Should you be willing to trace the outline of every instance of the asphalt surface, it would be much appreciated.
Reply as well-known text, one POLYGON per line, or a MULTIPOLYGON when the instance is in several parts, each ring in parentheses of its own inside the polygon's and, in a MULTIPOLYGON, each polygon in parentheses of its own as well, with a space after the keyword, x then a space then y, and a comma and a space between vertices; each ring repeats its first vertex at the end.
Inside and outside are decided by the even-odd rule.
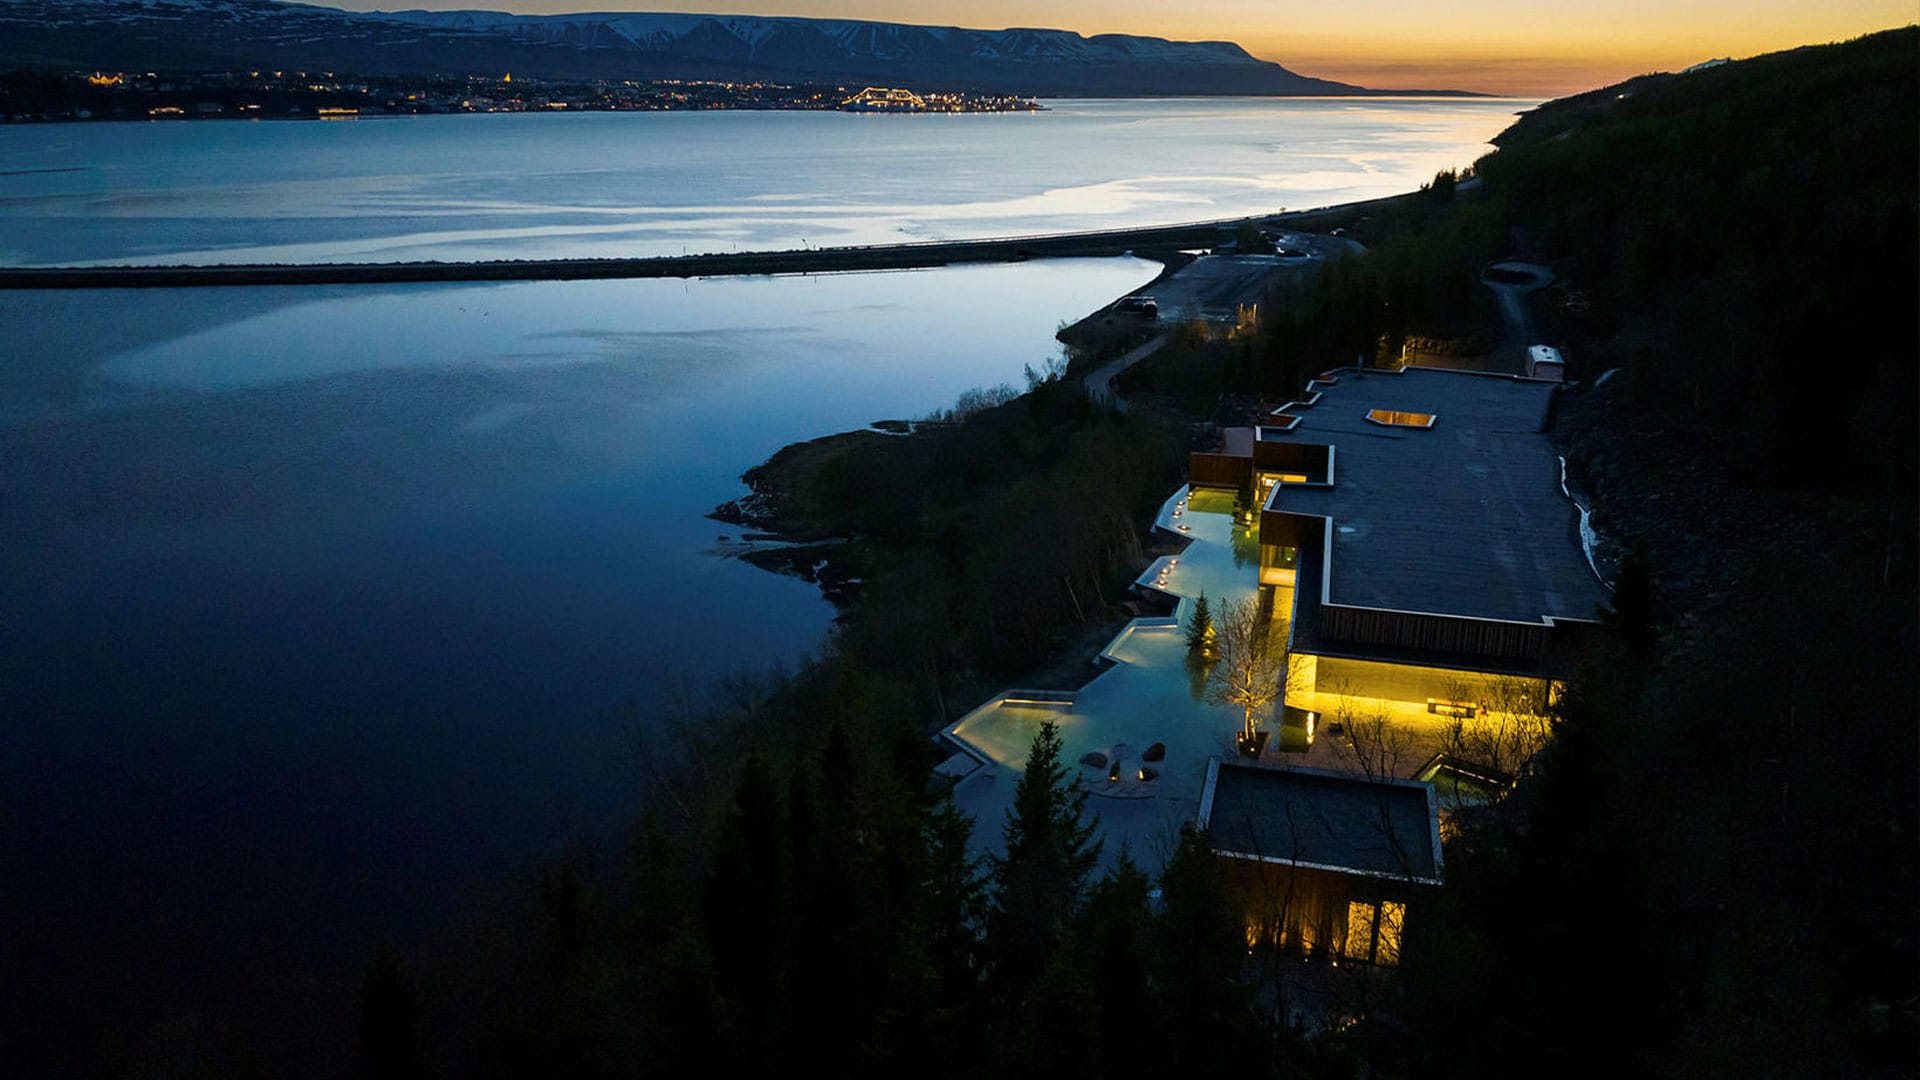
MULTIPOLYGON (((497 261, 181 266, 0 267, 0 289, 33 289, 331 284, 468 281, 575 280, 823 273, 935 267, 959 263, 1018 261, 1033 258, 1091 257, 1209 247, 1230 241, 1240 225, 1250 222, 1273 230, 1287 221, 1325 212, 1327 207, 1271 215, 1091 232, 786 251, 624 259, 501 260, 497 261)), ((1296 262, 1308 263, 1346 247, 1357 251, 1359 244, 1305 233, 1288 243, 1314 255, 1296 262)), ((1235 287, 1225 283, 1188 301, 1199 309, 1216 310, 1235 287)), ((1388 200, 1380 199, 1346 205, 1354 208, 1388 200)))
POLYGON ((1216 255, 1197 258, 1132 295, 1150 295, 1156 300, 1158 322, 1169 329, 1085 376, 1084 383, 1089 399, 1125 412, 1126 402, 1112 387, 1112 380, 1122 371, 1158 352, 1170 340, 1173 327, 1194 317, 1217 323, 1234 321, 1241 306, 1259 303, 1273 284, 1289 276, 1314 274, 1328 259, 1360 247, 1356 243, 1324 235, 1291 233, 1282 235, 1281 247, 1296 255, 1216 255))
POLYGON ((1087 375, 1083 381, 1089 399, 1098 404, 1110 406, 1122 413, 1127 411, 1126 401, 1112 387, 1112 380, 1128 367, 1158 352, 1172 338, 1172 332, 1168 330, 1087 375))
POLYGON ((1531 277, 1527 282, 1503 282, 1483 275, 1482 282, 1496 294, 1506 327, 1505 339, 1498 350, 1499 364, 1491 369, 1508 373, 1524 373, 1527 369, 1527 346, 1541 342, 1526 303, 1526 295, 1552 282, 1552 271, 1544 266, 1514 261, 1495 263, 1490 269, 1531 277))
POLYGON ((1262 217, 1079 233, 955 241, 654 258, 204 266, 0 268, 0 289, 333 284, 464 281, 570 280, 821 273, 921 268, 963 263, 1020 261, 1033 258, 1094 257, 1211 246, 1230 239, 1241 223, 1262 217))

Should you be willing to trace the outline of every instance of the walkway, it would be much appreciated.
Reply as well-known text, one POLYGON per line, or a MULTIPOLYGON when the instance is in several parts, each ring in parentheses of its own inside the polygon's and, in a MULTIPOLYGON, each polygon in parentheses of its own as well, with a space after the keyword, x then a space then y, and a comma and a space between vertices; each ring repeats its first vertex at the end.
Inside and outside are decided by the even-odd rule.
POLYGON ((1156 353, 1171 340, 1172 331, 1166 331, 1098 369, 1086 376, 1083 382, 1088 397, 1094 404, 1107 406, 1123 413, 1127 411, 1126 401, 1112 388, 1112 380, 1127 368, 1156 353))
POLYGON ((1498 351, 1499 363, 1491 370, 1523 375, 1527 370, 1527 347, 1540 341, 1525 301, 1529 294, 1552 282, 1554 275, 1547 267, 1515 261, 1505 261, 1492 265, 1488 270, 1531 279, 1518 281, 1500 281, 1484 275, 1481 282, 1495 292, 1506 327, 1505 337, 1498 351))
MULTIPOLYGON (((1136 582, 1138 587, 1175 598, 1174 616, 1134 619, 1101 654, 1110 667, 1076 692, 1004 690, 942 732, 959 750, 939 772, 955 781, 955 802, 976 821, 972 844, 977 855, 1002 851, 1002 829, 1034 737, 1043 721, 1055 722, 1063 742, 1062 760, 1093 795, 1087 807, 1100 818, 1103 866, 1111 866, 1123 846, 1143 869, 1154 873, 1174 847, 1180 827, 1196 818, 1209 757, 1232 758, 1242 720, 1238 708, 1207 704, 1201 675, 1188 665, 1184 629, 1202 592, 1216 611, 1253 596, 1256 590, 1258 550, 1250 528, 1233 524, 1229 493, 1203 490, 1192 496, 1184 487, 1164 503, 1154 528, 1192 541, 1179 555, 1158 558, 1136 582), (1141 754, 1157 742, 1166 748, 1163 760, 1145 763, 1141 754), (1103 755, 1102 765, 1081 764, 1088 754, 1103 755), (1151 780, 1140 777, 1142 766, 1158 772, 1151 780)), ((1446 720, 1401 703, 1343 700, 1327 693, 1319 727, 1305 749, 1283 749, 1278 712, 1261 726, 1272 734, 1263 763, 1408 776, 1440 748, 1446 720), (1364 763, 1349 734, 1331 729, 1336 720, 1355 727, 1370 750, 1364 763), (1370 729, 1384 719, 1392 723, 1379 732, 1370 729)))
POLYGON ((974 847, 983 854, 1002 850, 1002 828, 1034 736, 1043 720, 1057 723, 1063 742, 1063 759, 1093 794, 1088 809, 1100 817, 1104 865, 1111 865, 1123 847, 1150 873, 1161 865, 1177 839, 1179 828, 1196 817, 1208 759, 1230 755, 1241 724, 1237 708, 1205 704, 1187 659, 1183 625, 1199 592, 1205 590, 1211 603, 1229 603, 1254 595, 1254 569, 1235 560, 1232 517, 1226 513, 1189 510, 1184 487, 1163 505, 1155 529, 1193 541, 1183 553, 1157 561, 1143 576, 1143 584, 1179 598, 1175 617, 1133 619, 1102 654, 1112 666, 1072 695, 1070 704, 1038 704, 1011 690, 961 718, 944 733, 973 761, 946 770, 965 774, 954 789, 957 804, 975 819, 974 847), (1084 754, 1099 753, 1112 759, 1118 749, 1121 779, 1109 780, 1110 769, 1079 764, 1084 754), (1144 763, 1140 755, 1156 742, 1166 746, 1163 761, 1144 763), (1159 772, 1153 780, 1140 780, 1142 765, 1159 772))

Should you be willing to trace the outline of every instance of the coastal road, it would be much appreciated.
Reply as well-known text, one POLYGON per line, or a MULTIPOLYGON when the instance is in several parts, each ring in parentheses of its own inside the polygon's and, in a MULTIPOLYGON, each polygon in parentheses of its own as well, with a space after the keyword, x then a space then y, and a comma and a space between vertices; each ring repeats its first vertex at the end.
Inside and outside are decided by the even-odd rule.
MULTIPOLYGON (((1230 239, 1243 223, 1283 229, 1286 222, 1336 208, 1318 208, 1241 218, 1075 233, 800 250, 618 259, 492 260, 468 262, 430 262, 167 266, 0 267, 0 289, 50 289, 490 281, 589 280, 826 273, 925 268, 962 263, 1005 262, 1039 258, 1096 257, 1214 247, 1230 239)), ((1311 237, 1321 246, 1307 262, 1351 243, 1328 237, 1311 237)), ((1388 200, 1382 199, 1347 205, 1354 208, 1388 200)))
POLYGON ((1123 413, 1127 410, 1126 401, 1111 387, 1112 379, 1132 365, 1156 353, 1168 343, 1174 333, 1170 330, 1164 332, 1085 376, 1083 384, 1090 400, 1096 404, 1108 406, 1123 413))
POLYGON ((437 262, 184 266, 133 266, 0 268, 0 289, 25 289, 335 284, 424 282, 615 279, 823 273, 924 268, 961 263, 1006 262, 1038 258, 1101 257, 1151 250, 1164 251, 1213 246, 1229 238, 1243 221, 1267 221, 1265 216, 1092 232, 785 251, 619 259, 504 260, 449 263, 437 262))

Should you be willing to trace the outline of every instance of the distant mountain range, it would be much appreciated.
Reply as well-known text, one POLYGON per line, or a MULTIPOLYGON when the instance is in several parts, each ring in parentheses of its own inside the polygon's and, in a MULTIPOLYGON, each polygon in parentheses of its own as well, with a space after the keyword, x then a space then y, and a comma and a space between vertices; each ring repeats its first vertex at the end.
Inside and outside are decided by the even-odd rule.
POLYGON ((367 74, 519 74, 541 78, 691 79, 885 85, 1059 96, 1262 95, 1453 93, 1457 91, 1383 91, 1302 76, 1227 42, 1183 42, 1129 35, 1085 35, 1053 29, 980 30, 830 19, 617 12, 532 17, 489 11, 360 13, 270 0, 0 0, 0 68, 202 71, 261 68, 340 71, 367 74))

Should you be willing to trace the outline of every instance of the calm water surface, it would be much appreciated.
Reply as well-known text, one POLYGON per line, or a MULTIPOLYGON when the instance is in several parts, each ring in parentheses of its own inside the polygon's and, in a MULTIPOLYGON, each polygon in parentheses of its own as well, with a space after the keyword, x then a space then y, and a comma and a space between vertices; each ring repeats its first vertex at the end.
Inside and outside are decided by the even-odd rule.
POLYGON ((10 332, 0 379, 0 925, 17 989, 44 1007, 50 987, 77 993, 253 964, 263 972, 422 927, 521 866, 630 813, 637 775, 608 707, 630 693, 651 706, 678 680, 697 688, 731 669, 794 661, 818 648, 832 613, 813 587, 724 556, 733 530, 702 515, 741 490, 737 475, 788 442, 944 407, 968 387, 1012 381, 1054 353, 1057 324, 1151 278, 1158 265, 1124 259, 805 278, 300 289, 0 293, 0 323, 10 332), (104 969, 92 982, 63 983, 78 944, 104 969))
POLYGON ((0 127, 0 262, 289 262, 646 255, 1014 235, 1197 220, 1324 205, 1410 190, 1442 168, 1470 164, 1528 102, 1503 99, 1191 99, 1151 101, 1062 101, 1036 114, 917 116, 774 112, 450 116, 323 122, 115 123, 0 127))
MULTIPOLYGON (((812 587, 732 560, 708 509, 742 492, 736 476, 788 442, 947 406, 963 389, 1009 381, 1054 353, 1053 330, 1152 277, 1156 265, 1123 259, 810 278, 285 289, 0 293, 0 1017, 195 1016, 196 1002, 272 996, 387 933, 405 937, 629 807, 635 779, 610 703, 816 651, 832 614, 812 587)), ((1334 101, 1066 102, 1039 116, 887 117, 784 113, 456 117, 341 123, 110 124, 0 127, 0 260, 19 264, 618 255, 992 235, 1206 218, 1404 191, 1442 167, 1470 162, 1523 103, 1334 101)))

